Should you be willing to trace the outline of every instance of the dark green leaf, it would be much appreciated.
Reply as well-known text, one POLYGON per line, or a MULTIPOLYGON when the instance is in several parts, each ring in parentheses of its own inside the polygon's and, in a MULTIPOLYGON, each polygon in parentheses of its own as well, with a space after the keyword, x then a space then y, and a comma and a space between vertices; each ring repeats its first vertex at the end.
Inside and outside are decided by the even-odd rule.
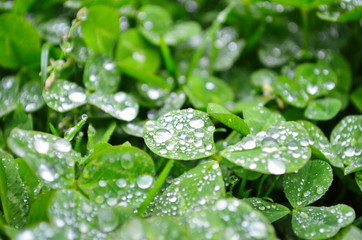
POLYGON ((329 120, 336 116, 338 112, 339 112, 341 108, 341 104, 340 100, 333 98, 322 98, 324 99, 313 100, 310 102, 305 110, 304 115, 308 118, 314 120, 324 121, 329 120))
POLYGON ((352 102, 358 110, 362 113, 362 86, 358 88, 353 91, 351 95, 351 100, 352 102))
POLYGON ((273 86, 273 91, 278 95, 287 103, 293 106, 300 108, 304 108, 306 105, 308 100, 308 96, 306 93, 297 82, 285 76, 280 76, 282 77, 277 78, 274 83, 273 86))
POLYGON ((23 108, 26 112, 34 112, 38 110, 44 105, 44 101, 42 95, 42 91, 43 87, 41 83, 38 81, 30 81, 25 84, 22 88, 19 95, 19 100, 23 108))
POLYGON ((286 196, 290 203, 294 208, 301 207, 308 205, 316 201, 322 197, 326 192, 329 188, 332 183, 333 179, 333 174, 331 166, 327 163, 323 161, 319 160, 314 160, 308 162, 304 167, 297 172, 285 175, 283 179, 283 185, 286 196))

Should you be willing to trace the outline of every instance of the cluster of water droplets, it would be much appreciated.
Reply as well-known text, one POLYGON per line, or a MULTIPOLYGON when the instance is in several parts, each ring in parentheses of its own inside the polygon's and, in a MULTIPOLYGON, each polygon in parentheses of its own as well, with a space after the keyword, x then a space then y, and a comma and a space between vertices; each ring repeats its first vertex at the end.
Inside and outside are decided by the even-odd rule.
POLYGON ((87 101, 87 97, 85 93, 83 88, 79 87, 77 84, 64 80, 55 80, 49 88, 43 91, 43 95, 44 99, 48 106, 60 112, 65 112, 78 107, 86 103, 87 101))
POLYGON ((26 112, 33 112, 39 109, 44 105, 44 101, 42 95, 42 91, 43 87, 41 83, 37 81, 32 81, 27 83, 26 83, 21 90, 19 97, 20 102, 26 112))
POLYGON ((332 132, 331 139, 332 146, 337 155, 342 159, 343 163, 347 166, 345 171, 348 172, 355 171, 362 168, 362 163, 361 159, 362 155, 362 138, 359 136, 362 136, 362 116, 356 115, 346 117, 336 126, 332 132))
POLYGON ((4 115, 9 112, 13 111, 16 108, 17 104, 17 94, 19 86, 15 77, 13 76, 8 76, 1 79, 0 84, 0 117, 4 115))
POLYGON ((91 94, 89 98, 89 103, 101 109, 105 112, 118 119, 126 121, 131 121, 136 118, 138 113, 139 107, 137 100, 132 96, 124 92, 118 92, 114 94, 109 94, 98 92, 94 92, 96 93, 91 94))
POLYGON ((194 213, 189 217, 188 222, 192 236, 207 239, 233 239, 237 240, 246 239, 264 239, 268 237, 268 239, 275 239, 272 228, 268 224, 261 214, 255 211, 247 204, 237 199, 231 199, 220 199, 209 209, 199 211, 194 213))
POLYGON ((309 158, 310 156, 310 152, 308 138, 306 131, 301 130, 299 124, 292 122, 290 122, 274 128, 269 128, 268 130, 259 132, 255 135, 251 134, 245 137, 238 143, 224 150, 223 156, 235 163, 251 170, 259 171, 276 175, 280 175, 285 173, 291 169, 302 167, 309 158))
POLYGON ((329 207, 305 207, 293 212, 293 229, 298 236, 300 237, 309 239, 312 238, 318 239, 323 238, 328 238, 334 236, 338 232, 341 227, 345 227, 353 221, 355 217, 355 214, 352 208, 342 204, 329 207))
POLYGON ((22 157, 36 169, 37 173, 45 183, 49 184, 53 187, 58 187, 69 184, 64 179, 72 179, 74 174, 73 172, 74 160, 78 155, 73 151, 70 142, 62 138, 56 137, 52 135, 43 133, 14 129, 9 138, 9 145, 13 152, 22 157))
POLYGON ((185 110, 178 110, 172 111, 162 116, 156 121, 148 121, 145 126, 145 132, 144 136, 146 143, 153 151, 162 156, 175 159, 181 159, 185 160, 206 157, 214 153, 213 133, 215 129, 207 114, 193 109, 187 109, 185 110))
POLYGON ((155 199, 155 206, 152 212, 157 215, 161 215, 176 216, 183 215, 199 209, 203 209, 213 204, 216 200, 225 195, 225 191, 219 164, 214 161, 212 161, 200 165, 194 168, 175 179, 172 182, 162 194, 155 199))

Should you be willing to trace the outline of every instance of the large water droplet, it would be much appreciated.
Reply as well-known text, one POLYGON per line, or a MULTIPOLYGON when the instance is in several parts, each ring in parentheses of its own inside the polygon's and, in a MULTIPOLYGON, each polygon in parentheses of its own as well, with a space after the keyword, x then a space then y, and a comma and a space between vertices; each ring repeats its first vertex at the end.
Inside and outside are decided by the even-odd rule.
POLYGON ((125 153, 127 154, 123 154, 122 157, 121 164, 123 168, 128 169, 132 168, 134 165, 134 161, 131 154, 125 153))
POLYGON ((48 151, 50 146, 49 142, 48 142, 45 140, 41 138, 37 139, 35 139, 34 143, 34 147, 37 152, 41 154, 46 154, 48 151))
POLYGON ((125 179, 124 178, 120 178, 116 181, 116 185, 121 188, 123 188, 127 186, 127 183, 125 179))
POLYGON ((248 137, 245 137, 243 142, 242 144, 242 148, 246 149, 247 150, 254 149, 256 146, 255 138, 250 136, 246 136, 248 137))
POLYGON ((268 163, 268 171, 272 174, 278 175, 283 174, 286 172, 286 167, 284 163, 278 160, 269 160, 268 163))
POLYGON ((53 144, 53 148, 58 151, 63 152, 70 152, 72 147, 71 148, 71 144, 67 140, 63 139, 59 139, 53 144))
POLYGON ((318 86, 312 84, 308 84, 307 87, 307 92, 311 95, 315 95, 318 91, 318 86))
POLYGON ((150 175, 144 174, 146 175, 140 175, 137 180, 137 184, 139 188, 144 189, 150 188, 152 185, 153 181, 153 177, 150 175))
POLYGON ((201 118, 197 117, 195 117, 191 119, 189 123, 189 125, 193 128, 202 128, 204 126, 204 122, 201 118))
POLYGON ((263 222, 257 221, 255 221, 250 224, 248 228, 249 230, 249 235, 254 238, 259 239, 265 239, 265 238, 267 235, 267 230, 266 226, 263 222))
POLYGON ((38 172, 40 177, 46 181, 49 182, 53 182, 57 177, 55 173, 53 173, 53 172, 48 166, 44 164, 40 164, 38 172))
POLYGON ((172 135, 168 130, 164 129, 159 129, 161 130, 157 130, 154 135, 153 138, 154 139, 156 143, 163 143, 172 138, 172 135))
POLYGON ((74 102, 81 103, 79 102, 84 102, 86 99, 86 95, 82 92, 81 92, 75 91, 77 92, 73 92, 69 94, 69 99, 74 102))
POLYGON ((262 149, 264 152, 268 152, 268 153, 276 151, 278 149, 279 145, 277 140, 271 137, 266 137, 262 140, 261 145, 262 143, 262 149))
POLYGON ((99 229, 103 232, 110 232, 114 230, 119 224, 119 218, 115 212, 112 208, 102 208, 104 209, 100 209, 97 214, 97 225, 99 229))
POLYGON ((350 146, 348 146, 345 151, 344 154, 348 157, 353 157, 355 155, 355 151, 354 147, 350 146))

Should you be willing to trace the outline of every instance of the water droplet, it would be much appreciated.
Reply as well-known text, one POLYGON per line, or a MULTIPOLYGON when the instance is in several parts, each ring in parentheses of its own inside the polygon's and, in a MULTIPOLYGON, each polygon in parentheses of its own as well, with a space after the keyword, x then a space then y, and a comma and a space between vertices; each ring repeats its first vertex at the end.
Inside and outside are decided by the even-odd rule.
POLYGON ((246 149, 247 150, 254 149, 256 146, 255 138, 251 136, 246 136, 248 137, 245 137, 243 142, 242 144, 242 148, 246 149))
POLYGON ((284 163, 279 160, 269 160, 268 163, 268 169, 269 173, 277 175, 284 174, 286 171, 286 167, 284 163))
POLYGON ((127 154, 123 154, 122 156, 121 163, 122 167, 126 169, 130 169, 134 166, 134 162, 131 154, 125 153, 127 154))
POLYGON ((140 175, 137 180, 137 184, 139 188, 144 189, 150 188, 152 185, 153 181, 153 177, 150 175, 144 174, 146 175, 140 175))
POLYGON ((177 197, 175 196, 171 196, 173 197, 169 198, 169 201, 172 202, 176 202, 177 201, 177 197))
POLYGON ((263 222, 257 221, 255 221, 250 224, 248 228, 249 230, 249 235, 254 238, 259 239, 265 239, 265 238, 267 235, 267 230, 266 226, 263 222))
POLYGON ((308 84, 307 87, 307 92, 311 95, 315 95, 318 91, 318 86, 312 84, 308 84))
POLYGON ((193 128, 202 128, 204 126, 204 122, 201 118, 197 117, 195 117, 191 119, 189 123, 189 125, 193 128))
POLYGON ((262 145, 262 150, 265 152, 270 153, 276 151, 278 149, 279 145, 277 140, 271 137, 267 137, 263 139, 261 143, 262 145))
POLYGON ((325 88, 328 90, 332 90, 335 86, 335 83, 331 81, 329 81, 325 84, 325 88))
POLYGON ((24 231, 18 235, 16 237, 17 240, 35 240, 35 237, 32 231, 30 230, 26 230, 24 231))
POLYGON ((205 137, 203 136, 205 135, 202 129, 197 129, 194 131, 194 135, 199 138, 205 137))
POLYGON ((72 148, 70 143, 68 143, 70 142, 64 139, 59 139, 53 144, 53 148, 58 151, 61 152, 70 152, 72 148))
POLYGON ((58 176, 54 173, 53 172, 48 166, 44 164, 40 164, 38 172, 40 177, 46 181, 49 182, 53 182, 57 177, 58 176))
POLYGON ((119 218, 115 212, 112 208, 102 208, 104 209, 100 209, 97 214, 97 225, 100 231, 101 230, 103 232, 110 232, 114 230, 119 224, 119 218))
POLYGON ((157 130, 154 135, 153 138, 154 139, 156 143, 163 143, 172 138, 172 135, 168 130, 164 129, 159 129, 161 130, 157 130))
POLYGON ((221 211, 222 210, 226 209, 226 208, 228 204, 226 200, 222 199, 220 201, 219 199, 215 205, 216 209, 221 211))
POLYGON ((49 142, 48 142, 45 140, 41 138, 37 138, 39 139, 35 139, 34 143, 34 147, 37 152, 41 154, 46 154, 48 151, 50 146, 49 142))
POLYGON ((353 157, 355 155, 355 151, 354 147, 350 146, 348 146, 345 151, 344 154, 348 157, 353 157))
POLYGON ((108 183, 104 180, 100 180, 98 183, 100 187, 105 187, 107 184, 108 183))
POLYGON ((82 92, 81 92, 75 91, 77 92, 73 92, 69 94, 69 99, 74 102, 81 103, 79 102, 84 102, 86 99, 86 95, 82 92))
POLYGON ((127 186, 127 183, 125 179, 124 178, 120 178, 116 181, 116 185, 121 188, 123 188, 127 186))
POLYGON ((308 197, 311 193, 310 191, 305 191, 303 194, 304 197, 308 197))

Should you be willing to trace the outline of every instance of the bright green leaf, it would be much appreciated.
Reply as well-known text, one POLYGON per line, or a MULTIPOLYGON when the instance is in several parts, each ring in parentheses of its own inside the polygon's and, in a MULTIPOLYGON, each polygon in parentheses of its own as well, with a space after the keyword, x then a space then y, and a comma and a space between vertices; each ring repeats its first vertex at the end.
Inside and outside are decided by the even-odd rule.
POLYGON ((361 19, 362 17, 362 3, 358 1, 340 0, 342 1, 335 1, 336 3, 330 6, 326 6, 320 9, 321 10, 317 14, 321 19, 334 22, 343 22, 356 21, 361 19))
POLYGON ((273 2, 275 2, 287 5, 304 9, 312 9, 322 5, 330 4, 337 1, 335 0, 273 0, 273 2))
POLYGON ((236 235, 240 239, 277 239, 275 233, 273 226, 269 222, 266 217, 259 212, 255 210, 242 200, 231 198, 229 199, 220 199, 210 208, 199 211, 193 212, 187 219, 189 230, 193 239, 233 239, 236 235))
POLYGON ((143 151, 135 147, 119 146, 115 146, 106 148, 95 154, 89 159, 90 161, 85 168, 80 178, 80 186, 90 197, 93 200, 99 204, 111 206, 117 205, 122 206, 127 206, 135 208, 143 201, 154 182, 155 169, 151 157, 143 151))
POLYGON ((336 125, 331 134, 331 142, 333 150, 346 166, 345 170, 345 174, 347 174, 358 171, 362 170, 362 126, 362 115, 351 115, 344 118, 336 125))
POLYGON ((298 66, 295 70, 295 79, 312 99, 316 97, 328 94, 332 89, 334 89, 337 83, 337 76, 331 68, 324 64, 320 63, 316 64, 309 63, 305 63, 298 66))
POLYGON ((332 166, 339 167, 343 167, 343 162, 337 157, 336 156, 333 151, 331 145, 329 141, 326 137, 323 132, 319 127, 312 123, 308 121, 303 120, 301 121, 297 121, 307 130, 309 137, 309 143, 312 150, 313 155, 320 159, 324 160, 329 161, 332 166))
POLYGON ((81 129, 86 122, 88 118, 89 117, 85 114, 84 113, 81 117, 81 119, 75 126, 70 128, 64 133, 64 137, 67 141, 71 141, 81 129))
POLYGON ((144 5, 139 11, 137 15, 137 23, 140 31, 147 40, 154 44, 158 44, 160 36, 166 33, 170 28, 172 24, 172 18, 168 11, 160 6, 152 5, 144 5))
POLYGON ((83 38, 87 45, 89 47, 96 53, 101 53, 105 54, 109 57, 113 57, 112 53, 118 36, 120 31, 119 15, 117 9, 102 5, 95 5, 97 6, 90 7, 87 11, 86 20, 82 24, 82 30, 83 38))
POLYGON ((49 107, 59 112, 66 112, 85 104, 87 99, 86 95, 83 88, 72 82, 64 80, 56 80, 48 89, 44 88, 43 92, 43 96, 44 100, 49 107))
POLYGON ((118 119, 126 121, 131 121, 136 118, 137 114, 138 114, 139 106, 136 100, 133 96, 129 95, 124 92, 118 92, 114 94, 110 94, 99 92, 95 92, 88 97, 89 103, 99 108, 105 112, 118 119))
POLYGON ((207 113, 225 125, 238 132, 244 135, 250 134, 250 130, 247 124, 239 116, 235 115, 230 112, 225 108, 222 106, 218 104, 213 103, 209 103, 207 109, 207 113))
POLYGON ((285 76, 280 76, 282 77, 277 78, 274 83, 273 86, 273 91, 278 95, 287 103, 293 106, 300 108, 304 108, 306 105, 308 100, 308 96, 306 93, 297 82, 285 76))
POLYGON ((10 13, 0 14, 0 65, 6 68, 17 68, 21 67, 25 65, 33 65, 38 66, 40 62, 40 38, 38 33, 35 27, 22 16, 10 13))
POLYGON ((10 76, 2 78, 0 84, 0 117, 1 117, 12 111, 16 109, 18 98, 17 99, 19 85, 15 77, 11 76, 10 76))
POLYGON ((2 208, 6 222, 11 226, 17 228, 21 228, 25 226, 26 220, 26 216, 29 210, 28 199, 28 195, 24 186, 22 180, 19 175, 19 169, 17 164, 12 157, 12 156, 0 150, 0 193, 2 208))
MULTIPOLYGON (((182 22, 178 23, 171 27, 171 29, 165 33, 164 37, 165 41, 168 45, 173 45, 178 44, 200 33, 201 31, 201 27, 197 22, 191 21, 185 21, 187 22, 182 22)), ((156 41, 159 43, 159 40, 156 41)))
POLYGON ((145 123, 144 121, 132 121, 134 122, 123 123, 121 126, 123 131, 132 136, 134 136, 142 138, 143 136, 143 131, 145 123))
POLYGON ((215 147, 213 138, 213 134, 215 129, 211 121, 206 113, 200 111, 194 110, 190 108, 190 109, 172 111, 162 116, 156 121, 151 120, 146 123, 144 130, 144 139, 146 144, 152 151, 160 156, 171 159, 186 160, 192 160, 207 157, 211 155, 215 152, 215 147))
POLYGON ((26 112, 34 112, 38 110, 44 105, 44 101, 42 95, 43 86, 42 85, 39 81, 30 81, 25 84, 22 88, 19 95, 19 100, 23 108, 26 112))
POLYGON ((242 200, 250 204, 254 209, 259 211, 263 213, 263 215, 267 217, 270 222, 274 222, 282 218, 291 212, 290 211, 287 207, 286 207, 280 204, 267 201, 260 198, 246 198, 242 200))
POLYGON ((341 228, 346 226, 353 222, 355 215, 354 211, 350 206, 339 204, 334 206, 328 207, 305 207, 299 208, 293 211, 293 215, 292 222, 293 230, 298 237, 305 239, 324 239, 333 237, 341 228))
POLYGON ((12 130, 10 135, 7 140, 9 148, 16 154, 21 157, 24 158, 29 165, 45 183, 53 188, 63 187, 68 185, 74 180, 74 174, 73 167, 78 155, 72 151, 72 146, 67 140, 45 133, 33 131, 28 131, 16 128, 12 130))
POLYGON ((333 98, 322 98, 324 99, 313 100, 310 102, 305 110, 304 114, 307 118, 315 120, 324 121, 329 120, 336 116, 339 111, 340 111, 341 107, 341 101, 337 99, 333 98))
POLYGON ((115 92, 117 90, 121 80, 120 73, 116 67, 116 64, 111 60, 103 55, 92 55, 87 61, 84 71, 83 78, 83 82, 86 88, 92 91, 99 91, 109 93, 115 92))
POLYGON ((159 53, 155 47, 150 44, 140 35, 136 29, 131 29, 122 33, 119 38, 118 41, 116 53, 116 61, 125 65, 133 66, 135 68, 142 69, 142 71, 153 72, 157 71, 160 65, 160 57, 159 53))
POLYGON ((211 103, 216 103, 222 105, 226 105, 234 100, 234 94, 230 86, 224 81, 218 78, 210 76, 209 77, 205 77, 194 75, 190 77, 187 83, 184 87, 185 92, 192 104, 196 108, 206 108, 208 103, 213 102, 211 103))
POLYGON ((359 228, 351 224, 351 225, 347 227, 342 229, 333 239, 334 240, 349 240, 362 239, 362 230, 359 228))
POLYGON ((221 153, 225 158, 234 163, 247 169, 263 173, 277 175, 293 172, 303 167, 311 156, 311 151, 308 146, 308 134, 304 128, 295 122, 288 122, 281 125, 270 128, 266 131, 262 131, 256 134, 250 134, 234 145, 225 149, 221 153))
POLYGON ((155 202, 155 206, 152 212, 157 215, 179 216, 187 213, 191 213, 199 209, 207 208, 214 204, 219 199, 225 197, 225 190, 223 178, 218 163, 214 161, 210 161, 193 168, 174 180, 173 181, 160 196, 156 197, 155 202))
POLYGON ((331 185, 333 180, 333 174, 331 166, 327 163, 323 161, 319 160, 314 160, 308 162, 304 167, 297 172, 285 175, 283 179, 283 183, 284 191, 289 202, 294 208, 301 207, 308 205, 318 200, 324 195, 331 185))

